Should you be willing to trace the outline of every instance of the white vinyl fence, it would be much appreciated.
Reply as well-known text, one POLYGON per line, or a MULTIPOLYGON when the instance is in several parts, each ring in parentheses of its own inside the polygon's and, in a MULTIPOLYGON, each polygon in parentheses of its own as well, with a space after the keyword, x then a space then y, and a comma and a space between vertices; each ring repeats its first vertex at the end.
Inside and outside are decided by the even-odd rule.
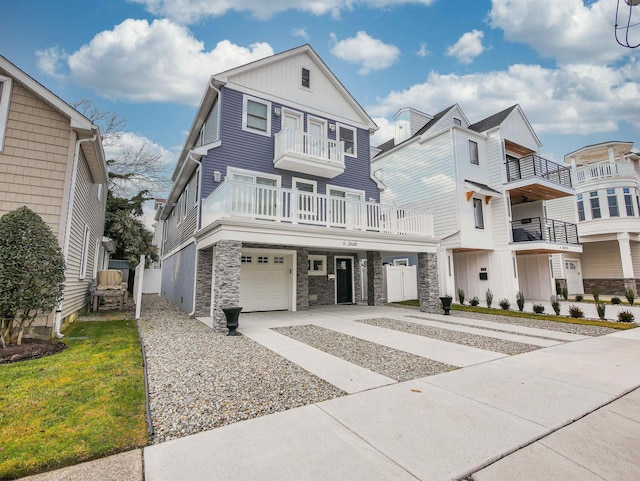
POLYGON ((386 292, 387 302, 397 302, 416 299, 418 298, 417 276, 417 270, 416 266, 398 266, 386 265, 384 268, 384 284, 386 287, 386 292))

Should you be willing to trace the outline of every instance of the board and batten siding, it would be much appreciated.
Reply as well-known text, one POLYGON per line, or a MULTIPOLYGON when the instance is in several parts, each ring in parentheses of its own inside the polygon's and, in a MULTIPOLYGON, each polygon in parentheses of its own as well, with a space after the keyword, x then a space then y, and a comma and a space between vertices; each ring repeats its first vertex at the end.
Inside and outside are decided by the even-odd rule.
POLYGON ((3 149, 0 153, 0 216, 25 205, 38 214, 50 227, 62 246, 64 235, 64 228, 61 221, 66 176, 70 174, 73 151, 72 134, 68 118, 64 116, 13 78, 9 110, 3 149))
MULTIPOLYGON (((508 202, 509 202, 507 193, 500 195, 496 195, 490 202, 492 214, 492 221, 491 228, 493 232, 493 240, 496 246, 505 246, 511 241, 509 209, 508 202)), ((487 165, 487 171, 489 179, 492 179, 492 183, 500 186, 504 181, 505 175, 504 158, 502 145, 502 141, 498 132, 492 132, 487 135, 486 145, 487 165)))
MULTIPOLYGON (((435 236, 441 238, 455 233, 458 229, 458 213, 455 174, 451 149, 452 143, 450 131, 446 131, 422 145, 415 140, 379 159, 375 159, 371 166, 374 174, 379 175, 386 187, 381 196, 381 202, 400 205, 409 208, 429 211, 433 214, 435 236)), ((452 240, 450 238, 442 242, 444 247, 448 247, 452 240)))
POLYGON ((95 263, 100 261, 96 257, 96 242, 102 240, 104 225, 106 202, 106 191, 104 187, 98 199, 98 185, 94 183, 88 164, 81 149, 78 164, 74 204, 65 274, 65 288, 62 309, 63 318, 85 307, 89 288, 92 283, 95 263), (86 224, 89 228, 89 240, 86 255, 86 273, 83 280, 80 272, 85 228, 86 224))
MULTIPOLYGON (((345 157, 345 173, 330 179, 274 168, 274 135, 281 130, 281 118, 272 113, 275 107, 292 108, 285 104, 271 102, 271 128, 270 137, 242 130, 243 102, 243 93, 229 88, 222 88, 221 117, 221 145, 211 149, 201 160, 203 168, 202 183, 202 193, 204 199, 221 184, 214 181, 214 171, 220 171, 224 181, 228 167, 232 167, 281 176, 281 187, 290 189, 292 176, 317 181, 317 193, 326 194, 326 184, 365 191, 365 200, 372 198, 378 201, 379 193, 376 184, 370 177, 369 134, 367 130, 357 128, 357 157, 345 157)), ((337 131, 328 129, 328 138, 335 140, 337 131)), ((303 111, 305 127, 309 113, 303 111)), ((335 119, 323 117, 331 124, 336 123, 335 119)), ((315 117, 323 118, 319 116, 311 114, 315 117)))
POLYGON ((608 241, 588 243, 583 244, 583 252, 581 256, 583 279, 619 279, 623 277, 619 246, 616 240, 608 241))

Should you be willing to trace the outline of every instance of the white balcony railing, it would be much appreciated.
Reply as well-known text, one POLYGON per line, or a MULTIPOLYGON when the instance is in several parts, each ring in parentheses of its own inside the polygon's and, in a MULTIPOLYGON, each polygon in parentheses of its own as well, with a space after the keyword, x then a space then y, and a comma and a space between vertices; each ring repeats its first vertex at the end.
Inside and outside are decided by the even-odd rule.
POLYGON ((296 131, 284 128, 275 135, 274 158, 274 167, 332 178, 344 172, 345 167, 344 158, 344 146, 343 142, 321 137, 317 137, 304 132, 296 131))
POLYGON ((282 223, 319 226, 413 236, 432 236, 434 231, 431 212, 410 210, 373 202, 357 201, 345 198, 262 185, 252 184, 226 180, 202 202, 202 228, 222 218, 236 217, 282 223))
POLYGON ((575 183, 582 183, 612 177, 631 177, 635 176, 635 173, 633 165, 629 163, 617 162, 601 162, 575 168, 575 183))

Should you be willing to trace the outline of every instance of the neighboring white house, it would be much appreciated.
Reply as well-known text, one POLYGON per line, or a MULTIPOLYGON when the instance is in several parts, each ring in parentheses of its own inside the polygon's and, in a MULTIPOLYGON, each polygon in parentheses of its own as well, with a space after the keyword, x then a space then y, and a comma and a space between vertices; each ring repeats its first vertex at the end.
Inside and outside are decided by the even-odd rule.
MULTIPOLYGON (((410 109, 403 109, 396 116, 396 137, 378 147, 379 152, 372 162, 372 173, 387 186, 380 199, 387 203, 399 203, 413 209, 429 209, 433 212, 435 234, 441 241, 439 256, 440 294, 456 295, 458 289, 464 289, 467 299, 477 295, 483 301, 487 289, 491 289, 497 302, 501 298, 513 300, 520 289, 528 299, 548 299, 555 291, 549 255, 564 252, 579 253, 583 250, 578 242, 576 225, 546 217, 544 203, 550 199, 573 196, 573 190, 569 169, 538 156, 540 142, 520 107, 516 105, 471 125, 457 104, 432 116, 410 109)), ((384 258, 390 263, 400 260, 397 256, 384 258)))
POLYGON ((583 254, 565 254, 553 256, 555 275, 566 283, 569 293, 591 293, 596 290, 603 294, 622 295, 628 288, 638 292, 638 279, 640 275, 640 155, 632 151, 633 142, 610 141, 584 147, 565 156, 565 163, 571 167, 572 177, 576 192, 575 197, 548 202, 547 212, 571 222, 578 222, 579 241, 583 246, 583 254))

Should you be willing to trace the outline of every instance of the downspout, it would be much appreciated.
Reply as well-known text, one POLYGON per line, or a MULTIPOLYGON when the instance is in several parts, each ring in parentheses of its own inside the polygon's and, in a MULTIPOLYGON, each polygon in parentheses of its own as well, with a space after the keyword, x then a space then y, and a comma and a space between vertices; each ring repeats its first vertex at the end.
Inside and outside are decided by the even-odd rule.
MULTIPOLYGON (((195 315, 196 309, 196 294, 197 272, 198 257, 197 254, 197 243, 196 245, 196 255, 195 270, 193 284, 193 310, 189 314, 190 317, 195 315)), ((199 169, 198 172, 198 188, 201 192, 202 188, 202 162, 194 158, 191 151, 186 161, 191 160, 197 164, 199 169)), ((202 197, 200 192, 198 192, 198 213, 197 226, 200 227, 200 221, 201 203, 202 197)))
MULTIPOLYGON (((84 139, 78 139, 75 146, 72 173, 70 194, 69 201, 69 207, 67 211, 67 216, 65 228, 65 233, 63 247, 63 255, 66 267, 67 262, 70 240, 71 225, 72 221, 74 207, 76 186, 77 174, 79 158, 80 145, 85 142, 93 142, 97 139, 97 135, 93 135, 93 137, 84 139)), ((57 338, 61 338, 64 337, 60 330, 62 311, 62 299, 56 307, 56 312, 54 324, 54 333, 57 338)))

